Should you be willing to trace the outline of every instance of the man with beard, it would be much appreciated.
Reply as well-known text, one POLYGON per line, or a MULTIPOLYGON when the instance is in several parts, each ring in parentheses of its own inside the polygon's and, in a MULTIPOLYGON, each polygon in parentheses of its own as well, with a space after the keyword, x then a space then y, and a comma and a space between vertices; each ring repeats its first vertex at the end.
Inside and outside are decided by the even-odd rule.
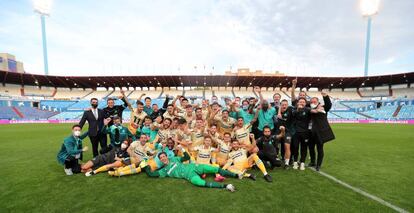
POLYGON ((158 108, 160 107, 156 104, 153 104, 152 107, 153 112, 150 114, 150 118, 151 116, 152 120, 154 120, 159 116, 164 116, 162 115, 166 112, 168 105, 169 99, 169 95, 167 94, 164 102, 162 108, 158 108))
POLYGON ((103 110, 99 109, 98 108, 98 99, 94 98, 93 97, 90 101, 91 105, 91 109, 84 112, 82 117, 78 125, 82 128, 87 120, 89 126, 88 131, 88 135, 92 145, 93 157, 95 157, 99 155, 98 149, 99 143, 101 147, 101 153, 102 153, 106 152, 107 148, 107 144, 106 135, 101 132, 102 129, 104 125, 104 119, 105 115, 103 110))
POLYGON ((280 128, 280 134, 276 135, 272 135, 272 133, 271 129, 267 126, 266 125, 263 129, 263 136, 258 139, 257 140, 257 145, 259 149, 258 155, 261 160, 265 162, 265 161, 269 161, 271 165, 271 170, 275 167, 279 167, 281 166, 281 162, 278 158, 278 152, 279 150, 278 145, 280 140, 284 137, 285 133, 285 129, 282 125, 280 128))
MULTIPOLYGON (((104 118, 112 118, 115 116, 117 116, 121 118, 121 124, 122 122, 122 117, 123 111, 127 108, 129 104, 124 92, 125 91, 121 91, 119 92, 123 95, 119 97, 124 103, 123 105, 115 105, 115 100, 111 98, 108 98, 107 101, 107 107, 105 108, 103 108, 104 114, 105 115, 104 118)), ((112 121, 107 125, 109 126, 113 125, 113 121, 112 121)))
POLYGON ((291 156, 291 146, 293 138, 295 134, 294 123, 293 111, 293 107, 292 106, 288 106, 288 101, 284 99, 284 100, 281 101, 281 104, 279 108, 278 115, 277 114, 278 119, 277 126, 279 127, 283 126, 285 129, 285 137, 283 137, 282 142, 281 150, 281 154, 284 159, 285 164, 284 168, 288 170, 291 156))

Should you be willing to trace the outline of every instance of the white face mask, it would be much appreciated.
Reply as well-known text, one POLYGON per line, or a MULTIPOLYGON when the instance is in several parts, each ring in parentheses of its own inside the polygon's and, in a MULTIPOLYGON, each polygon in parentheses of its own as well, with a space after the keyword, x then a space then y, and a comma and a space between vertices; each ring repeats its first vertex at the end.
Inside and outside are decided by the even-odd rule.
POLYGON ((73 134, 75 137, 79 137, 81 135, 81 131, 74 131, 73 134))
POLYGON ((316 104, 310 104, 311 108, 314 109, 319 105, 316 104))
POLYGON ((121 149, 126 149, 127 147, 127 145, 123 143, 121 145, 121 149))

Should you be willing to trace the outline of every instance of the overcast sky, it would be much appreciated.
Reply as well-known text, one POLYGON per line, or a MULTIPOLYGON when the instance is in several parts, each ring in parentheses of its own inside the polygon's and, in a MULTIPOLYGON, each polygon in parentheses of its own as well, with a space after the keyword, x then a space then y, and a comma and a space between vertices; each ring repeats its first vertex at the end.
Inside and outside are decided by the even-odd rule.
MULTIPOLYGON (((268 72, 278 70, 289 75, 308 76, 356 76, 363 75, 364 56, 367 21, 360 14, 357 0, 257 0, 253 1, 229 0, 144 1, 138 0, 54 0, 50 17, 46 18, 49 58, 49 71, 51 75, 114 75, 215 74, 223 74, 225 70, 241 68, 259 69, 268 72)), ((373 17, 369 75, 375 75, 414 71, 414 0, 382 0, 379 13, 373 17)), ((31 0, 0 0, 1 15, 0 22, 0 52, 6 52, 15 55, 17 59, 24 62, 26 72, 43 74, 43 64, 40 19, 33 11, 31 0)))

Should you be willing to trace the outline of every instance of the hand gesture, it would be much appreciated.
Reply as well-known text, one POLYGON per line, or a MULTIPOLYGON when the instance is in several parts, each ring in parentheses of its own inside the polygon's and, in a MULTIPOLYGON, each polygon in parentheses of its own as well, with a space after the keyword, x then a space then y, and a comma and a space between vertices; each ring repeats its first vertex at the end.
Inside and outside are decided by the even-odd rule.
POLYGON ((251 139, 254 139, 254 134, 250 133, 249 135, 251 139))
POLYGON ((292 85, 296 86, 297 82, 297 79, 293 79, 292 81, 292 85))
POLYGON ((280 126, 279 128, 283 133, 285 131, 285 127, 284 126, 280 126))
POLYGON ((105 119, 104 120, 104 124, 105 126, 109 124, 111 120, 111 118, 107 118, 105 119))

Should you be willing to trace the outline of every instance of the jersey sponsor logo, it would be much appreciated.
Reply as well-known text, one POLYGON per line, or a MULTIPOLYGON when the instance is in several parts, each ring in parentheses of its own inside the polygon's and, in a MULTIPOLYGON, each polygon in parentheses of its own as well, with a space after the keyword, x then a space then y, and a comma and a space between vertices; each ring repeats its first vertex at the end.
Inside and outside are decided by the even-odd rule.
POLYGON ((222 147, 220 147, 220 152, 225 154, 229 153, 230 150, 228 149, 226 149, 222 147))
POLYGON ((173 165, 167 172, 168 175, 170 175, 176 167, 178 165, 175 163, 173 163, 173 165))
POLYGON ((247 132, 243 132, 245 133, 239 134, 237 135, 237 139, 241 139, 242 138, 247 137, 248 133, 247 132))
POLYGON ((211 158, 211 154, 210 153, 206 154, 205 153, 201 153, 197 155, 199 156, 197 157, 202 158, 211 158))
POLYGON ((235 159, 240 157, 244 155, 243 154, 242 152, 239 152, 235 153, 232 157, 232 159, 235 159))

